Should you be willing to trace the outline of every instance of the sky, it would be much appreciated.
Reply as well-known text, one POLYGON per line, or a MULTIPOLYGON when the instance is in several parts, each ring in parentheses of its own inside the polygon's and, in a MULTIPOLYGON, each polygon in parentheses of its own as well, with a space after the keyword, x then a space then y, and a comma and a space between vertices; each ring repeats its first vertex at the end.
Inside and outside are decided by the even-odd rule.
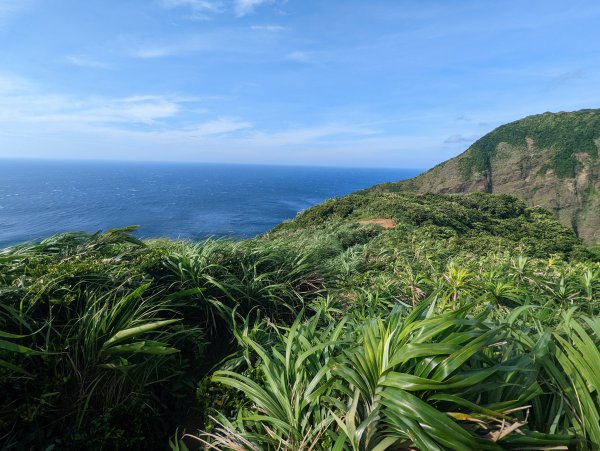
POLYGON ((474 141, 497 126, 531 114, 600 107, 600 3, 596 0, 501 0, 85 0, 0 0, 0 157, 103 160, 130 160, 426 168, 461 153, 474 141))

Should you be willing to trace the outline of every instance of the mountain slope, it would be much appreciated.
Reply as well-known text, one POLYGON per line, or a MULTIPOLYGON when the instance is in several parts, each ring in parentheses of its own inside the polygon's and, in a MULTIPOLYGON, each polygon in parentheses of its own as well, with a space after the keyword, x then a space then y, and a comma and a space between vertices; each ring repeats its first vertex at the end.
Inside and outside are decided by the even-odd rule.
POLYGON ((371 243, 374 249, 398 246, 402 247, 414 242, 425 243, 439 254, 447 252, 454 255, 461 253, 482 254, 489 252, 517 252, 525 255, 542 257, 554 254, 561 254, 565 256, 587 254, 573 231, 562 225, 545 209, 527 207, 523 201, 507 195, 494 195, 483 193, 471 193, 467 195, 421 194, 396 192, 380 193, 363 191, 338 198, 334 198, 300 213, 294 220, 283 223, 263 237, 273 241, 279 241, 305 249, 312 246, 308 242, 316 242, 320 247, 327 242, 334 243, 323 258, 338 254, 357 244, 371 243))
POLYGON ((418 193, 455 193, 484 192, 515 195, 531 206, 540 206, 552 211, 562 224, 572 228, 584 240, 591 243, 600 243, 600 109, 573 112, 547 113, 528 117, 499 127, 477 141, 461 155, 438 165, 421 175, 406 181, 379 185, 368 190, 373 192, 388 191, 410 191, 418 193))

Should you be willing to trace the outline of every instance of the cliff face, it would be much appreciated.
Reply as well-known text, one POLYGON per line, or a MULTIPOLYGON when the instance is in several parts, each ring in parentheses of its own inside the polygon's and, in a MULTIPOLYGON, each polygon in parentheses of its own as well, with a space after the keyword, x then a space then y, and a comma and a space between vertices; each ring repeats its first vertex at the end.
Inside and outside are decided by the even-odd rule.
POLYGON ((580 237, 589 243, 600 243, 600 110, 583 110, 571 113, 548 113, 529 117, 500 127, 480 139, 462 154, 437 166, 415 178, 401 182, 379 185, 371 189, 378 190, 448 193, 487 192, 513 195, 522 199, 531 206, 540 206, 553 212, 562 224, 573 228, 580 237))

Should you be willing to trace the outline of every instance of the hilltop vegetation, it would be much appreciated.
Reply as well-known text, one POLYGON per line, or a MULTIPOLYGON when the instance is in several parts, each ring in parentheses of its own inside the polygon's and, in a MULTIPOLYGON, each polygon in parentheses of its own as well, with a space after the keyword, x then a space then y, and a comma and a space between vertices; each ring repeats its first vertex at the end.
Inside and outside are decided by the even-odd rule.
POLYGON ((570 227, 588 243, 600 243, 600 161, 599 157, 600 139, 600 109, 535 115, 499 127, 478 140, 462 154, 435 167, 420 176, 401 182, 384 184, 374 187, 374 191, 394 191, 448 193, 484 192, 513 195, 523 200, 530 206, 539 206, 550 210, 563 225, 570 227))
POLYGON ((145 449, 170 442, 172 449, 203 446, 219 449, 324 449, 348 450, 421 449, 594 449, 600 446, 600 325, 597 318, 600 301, 600 256, 544 211, 511 197, 482 194, 463 196, 358 193, 314 207, 262 237, 243 241, 211 240, 201 243, 162 240, 138 241, 127 228, 94 235, 68 234, 0 251, 0 371, 2 383, 1 440, 8 449, 145 449))
POLYGON ((490 169, 491 162, 496 154, 498 146, 502 143, 515 147, 525 147, 529 138, 539 149, 551 149, 549 159, 544 169, 553 171, 559 179, 574 178, 581 168, 581 164, 577 158, 577 154, 584 153, 595 159, 598 157, 598 147, 596 142, 600 137, 600 110, 582 110, 572 113, 547 113, 528 117, 499 127, 478 140, 471 146, 469 155, 463 162, 463 178, 469 178, 476 172, 482 173, 490 169))
POLYGON ((465 196, 430 194, 421 195, 393 192, 381 193, 366 191, 327 201, 300 214, 293 222, 280 224, 268 237, 272 239, 294 239, 295 235, 304 236, 309 230, 313 235, 334 229, 342 242, 346 241, 359 243, 377 235, 377 227, 368 223, 373 219, 384 218, 392 219, 395 226, 384 238, 389 243, 402 243, 417 240, 433 246, 442 242, 446 253, 454 254, 469 249, 474 251, 489 250, 518 249, 525 254, 533 256, 545 256, 551 254, 569 255, 579 252, 588 252, 570 229, 561 226, 546 209, 528 208, 524 202, 506 195, 492 196, 476 193, 465 196))

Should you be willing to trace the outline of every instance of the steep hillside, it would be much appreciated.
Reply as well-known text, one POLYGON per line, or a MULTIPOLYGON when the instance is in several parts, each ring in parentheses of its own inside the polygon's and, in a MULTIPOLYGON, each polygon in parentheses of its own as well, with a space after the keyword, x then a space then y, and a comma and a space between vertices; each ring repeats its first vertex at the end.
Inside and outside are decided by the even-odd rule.
POLYGON ((418 177, 401 182, 379 185, 369 190, 374 192, 387 191, 402 191, 446 193, 486 192, 500 194, 509 194, 522 198, 529 206, 538 206, 551 210, 563 225, 573 228, 580 237, 590 243, 600 243, 600 161, 599 157, 600 139, 600 109, 572 112, 548 113, 532 116, 499 127, 477 141, 462 154, 435 167, 418 177))

